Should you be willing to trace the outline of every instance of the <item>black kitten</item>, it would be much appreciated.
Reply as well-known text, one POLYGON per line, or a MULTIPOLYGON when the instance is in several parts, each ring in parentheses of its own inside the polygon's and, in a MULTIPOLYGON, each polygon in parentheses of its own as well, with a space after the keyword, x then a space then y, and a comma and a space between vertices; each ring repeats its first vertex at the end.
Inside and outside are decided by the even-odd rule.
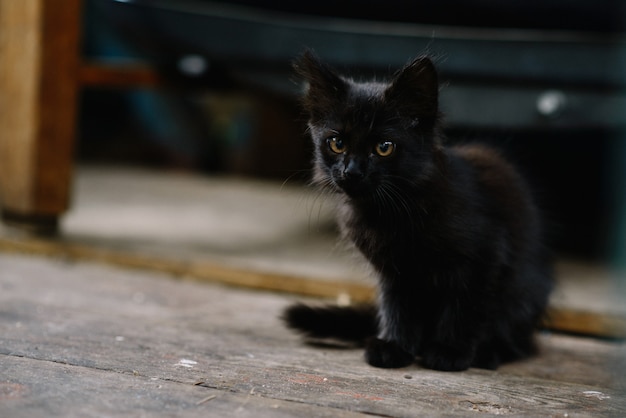
POLYGON ((440 370, 464 370, 471 366, 494 369, 503 362, 529 356, 535 352, 533 333, 545 310, 552 284, 550 263, 542 243, 540 220, 526 184, 516 171, 494 151, 482 146, 444 147, 439 131, 438 84, 435 68, 428 58, 417 58, 397 73, 389 83, 359 82, 338 75, 307 51, 295 64, 295 70, 309 82, 303 104, 310 117, 309 126, 315 149, 315 182, 336 192, 341 201, 337 215, 342 232, 366 257, 378 273, 379 307, 312 307, 297 305, 288 308, 284 317, 288 325, 312 337, 328 337, 365 342, 367 363, 379 367, 404 367, 420 358, 425 367, 440 370))

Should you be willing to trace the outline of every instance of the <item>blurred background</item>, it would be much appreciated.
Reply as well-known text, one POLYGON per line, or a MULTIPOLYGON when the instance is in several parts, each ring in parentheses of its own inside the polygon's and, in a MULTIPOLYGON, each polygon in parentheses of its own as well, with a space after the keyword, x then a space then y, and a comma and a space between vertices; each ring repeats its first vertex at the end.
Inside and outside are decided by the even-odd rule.
POLYGON ((310 165, 310 150, 297 100, 301 87, 290 70, 290 62, 305 47, 312 47, 324 60, 359 77, 387 77, 412 57, 426 53, 434 56, 441 74, 444 119, 449 142, 480 141, 494 144, 519 166, 532 183, 551 223, 550 237, 558 253, 584 259, 626 263, 624 255, 626 176, 625 114, 626 52, 624 40, 626 7, 623 1, 607 0, 510 0, 459 0, 407 2, 399 0, 288 2, 272 0, 85 0, 82 56, 100 61, 147 64, 160 77, 157 85, 118 88, 90 85, 81 90, 78 158, 81 163, 112 163, 191 171, 204 174, 229 174, 296 182, 306 182, 310 165))

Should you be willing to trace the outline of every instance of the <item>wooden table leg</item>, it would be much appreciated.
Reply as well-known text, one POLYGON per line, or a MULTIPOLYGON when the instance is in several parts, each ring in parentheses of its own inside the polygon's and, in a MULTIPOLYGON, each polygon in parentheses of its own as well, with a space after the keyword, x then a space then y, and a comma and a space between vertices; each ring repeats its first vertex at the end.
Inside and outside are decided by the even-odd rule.
POLYGON ((45 0, 0 0, 0 200, 3 221, 40 233, 48 233, 56 231, 60 216, 68 209, 71 185, 72 160, 76 120, 77 73, 79 64, 80 0, 49 1, 45 0))

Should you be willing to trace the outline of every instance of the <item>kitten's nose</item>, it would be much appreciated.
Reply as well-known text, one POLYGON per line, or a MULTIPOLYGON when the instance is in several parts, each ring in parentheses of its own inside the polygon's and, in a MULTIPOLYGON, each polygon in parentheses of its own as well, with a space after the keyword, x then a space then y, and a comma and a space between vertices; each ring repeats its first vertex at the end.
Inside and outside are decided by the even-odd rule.
POLYGON ((363 171, 359 165, 355 160, 350 160, 345 168, 343 172, 344 178, 351 180, 356 180, 363 179, 364 175, 363 171))

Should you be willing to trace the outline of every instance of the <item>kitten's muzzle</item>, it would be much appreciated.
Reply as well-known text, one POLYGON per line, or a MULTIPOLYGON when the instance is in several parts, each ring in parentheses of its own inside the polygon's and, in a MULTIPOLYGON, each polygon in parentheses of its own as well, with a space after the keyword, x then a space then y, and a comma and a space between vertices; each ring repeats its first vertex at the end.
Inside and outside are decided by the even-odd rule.
POLYGON ((337 183, 344 191, 348 195, 352 197, 358 197, 367 194, 368 186, 368 177, 363 169, 355 163, 349 163, 343 170, 339 179, 337 179, 337 183))
POLYGON ((350 182, 361 181, 365 176, 364 172, 358 163, 354 160, 350 160, 344 169, 342 173, 344 179, 350 182))

